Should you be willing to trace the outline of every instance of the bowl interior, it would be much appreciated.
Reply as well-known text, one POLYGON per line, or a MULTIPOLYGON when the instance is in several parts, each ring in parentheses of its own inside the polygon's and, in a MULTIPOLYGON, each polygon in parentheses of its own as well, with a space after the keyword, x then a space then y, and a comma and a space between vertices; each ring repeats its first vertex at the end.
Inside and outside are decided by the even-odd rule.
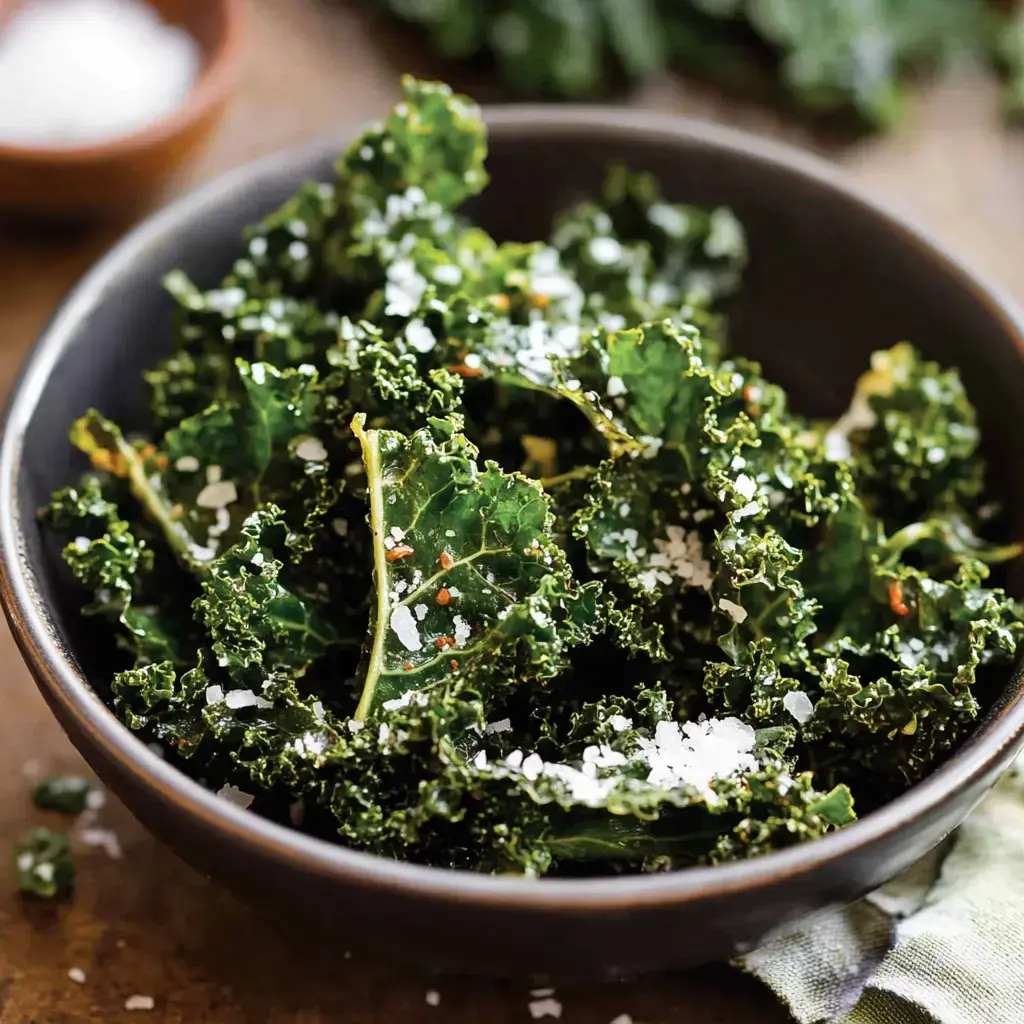
MULTIPOLYGON (((670 200, 731 205, 749 230, 751 266, 731 323, 736 350, 762 360, 769 375, 790 389, 796 405, 811 414, 838 413, 873 350, 906 338, 941 363, 959 366, 981 415, 994 492, 1006 503, 1012 536, 1024 538, 1024 453, 1017 441, 1016 397, 1024 393, 1021 327, 964 273, 910 230, 832 183, 822 164, 748 143, 742 136, 709 128, 680 129, 679 122, 598 111, 572 113, 551 109, 497 111, 491 115, 491 186, 470 211, 499 238, 544 238, 554 214, 598 187, 610 159, 656 173, 670 200)), ((241 251, 240 231, 288 197, 303 178, 327 179, 342 139, 266 161, 228 177, 159 215, 97 267, 58 315, 29 374, 19 403, 28 419, 13 421, 15 458, 20 458, 17 503, 25 562, 32 566, 38 605, 48 610, 55 637, 90 678, 100 680, 104 653, 80 617, 80 597, 68 584, 55 545, 35 526, 35 512, 54 488, 70 483, 85 464, 66 441, 69 425, 92 405, 127 426, 144 426, 147 395, 139 374, 170 347, 173 305, 158 283, 165 272, 181 266, 202 286, 215 285, 241 251)))

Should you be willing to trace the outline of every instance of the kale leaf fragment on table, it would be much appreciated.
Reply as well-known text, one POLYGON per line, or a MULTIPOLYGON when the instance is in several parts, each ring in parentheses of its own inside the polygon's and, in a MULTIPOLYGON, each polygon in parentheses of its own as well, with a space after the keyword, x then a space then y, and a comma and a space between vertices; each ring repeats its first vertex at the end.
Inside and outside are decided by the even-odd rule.
POLYGON ((14 861, 17 872, 19 890, 26 894, 45 899, 64 898, 70 896, 74 888, 75 868, 71 855, 68 837, 44 827, 37 826, 29 829, 14 846, 14 861))
POLYGON ((33 793, 33 801, 39 809, 54 810, 62 813, 76 815, 82 813, 96 801, 102 801, 105 795, 86 779, 79 776, 67 775, 47 776, 38 783, 33 793))
POLYGON ((965 737, 1015 660, 1024 627, 1019 608, 988 576, 1019 549, 991 539, 976 418, 956 373, 931 364, 906 344, 878 352, 841 418, 808 421, 759 367, 729 351, 728 310, 748 260, 742 226, 731 212, 669 202, 651 177, 612 166, 603 192, 558 216, 547 242, 500 242, 460 213, 461 204, 487 187, 486 138, 477 107, 441 84, 405 80, 405 101, 340 156, 333 182, 309 184, 246 235, 245 250, 221 285, 205 291, 178 272, 164 282, 178 305, 173 352, 148 373, 153 419, 145 436, 128 435, 97 411, 86 411, 71 433, 92 469, 43 511, 92 615, 112 632, 109 701, 122 721, 224 797, 301 828, 383 856, 467 869, 533 875, 665 870, 744 857, 819 837, 903 791, 965 737))

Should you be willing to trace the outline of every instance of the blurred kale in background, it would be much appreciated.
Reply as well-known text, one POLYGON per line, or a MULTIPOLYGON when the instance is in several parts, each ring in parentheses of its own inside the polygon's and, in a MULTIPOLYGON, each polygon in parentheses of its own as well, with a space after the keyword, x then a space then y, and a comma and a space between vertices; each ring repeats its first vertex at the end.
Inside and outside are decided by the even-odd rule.
POLYGON ((985 0, 376 0, 396 16, 427 31, 436 50, 444 59, 463 60, 491 56, 508 90, 518 96, 588 98, 607 93, 614 84, 640 80, 671 67, 731 88, 762 93, 778 82, 800 107, 816 114, 853 114, 869 128, 885 129, 898 120, 904 104, 904 90, 908 77, 941 72, 957 61, 970 60, 995 68, 1006 77, 1005 104, 1008 115, 1024 114, 1024 20, 1011 3, 985 0))

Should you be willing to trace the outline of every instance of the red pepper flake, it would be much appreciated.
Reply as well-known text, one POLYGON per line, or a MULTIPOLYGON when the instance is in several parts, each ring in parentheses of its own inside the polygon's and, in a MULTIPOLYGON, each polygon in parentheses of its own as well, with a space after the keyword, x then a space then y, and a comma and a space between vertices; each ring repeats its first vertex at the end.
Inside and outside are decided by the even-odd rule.
POLYGON ((445 588, 441 588, 438 592, 436 599, 437 603, 442 606, 447 606, 450 602, 451 596, 449 590, 445 588))
POLYGON ((498 309, 506 311, 510 308, 510 301, 508 295, 502 293, 498 293, 490 296, 491 303, 498 309))
POLYGON ((888 597, 891 610, 896 614, 902 616, 910 615, 910 610, 904 601, 902 585, 897 581, 893 581, 888 588, 888 597))
POLYGON ((447 367, 448 372, 468 378, 483 376, 485 372, 483 368, 466 366, 465 364, 458 364, 447 367))
POLYGON ((459 663, 456 659, 452 659, 450 663, 453 672, 457 672, 459 669, 459 663))
POLYGON ((392 562, 408 557, 414 554, 414 549, 408 545, 402 544, 396 544, 394 547, 387 551, 386 556, 387 561, 392 562))
POLYGON ((455 640, 446 636, 436 638, 435 644, 438 651, 442 651, 449 647, 456 647, 455 640))
POLYGON ((413 670, 414 667, 412 663, 405 663, 404 668, 404 670, 409 671, 413 670))
POLYGON ((452 556, 447 552, 442 552, 439 557, 439 563, 443 571, 447 571, 451 569, 454 563, 452 556))
POLYGON ((550 298, 548 295, 540 294, 534 294, 532 298, 534 306, 541 309, 546 308, 550 302, 550 298))

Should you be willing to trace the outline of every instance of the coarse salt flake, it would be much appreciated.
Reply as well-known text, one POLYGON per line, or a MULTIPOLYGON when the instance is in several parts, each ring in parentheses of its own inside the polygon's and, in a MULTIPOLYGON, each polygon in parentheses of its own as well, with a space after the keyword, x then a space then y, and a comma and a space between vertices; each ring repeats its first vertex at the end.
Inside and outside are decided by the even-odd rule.
POLYGON ((594 263, 603 266, 613 265, 618 262, 622 255, 622 246, 616 239, 608 237, 599 237, 591 240, 589 244, 589 254, 594 263))
POLYGON ((681 726, 672 720, 657 723, 653 740, 640 740, 640 752, 650 767, 648 782, 661 788, 671 789, 684 784, 703 792, 706 800, 711 798, 710 783, 716 779, 726 778, 739 772, 756 770, 757 763, 752 754, 755 741, 755 731, 736 717, 685 723, 681 726))
POLYGON ((547 998, 535 999, 529 1002, 528 1007, 531 1018, 535 1020, 547 1017, 551 1017, 557 1019, 561 1018, 562 1012, 562 1004, 557 1000, 548 996, 547 998))
POLYGON ((459 615, 455 615, 453 621, 453 634, 457 646, 462 647, 471 634, 471 626, 459 615))
POLYGON ((434 278, 437 282, 454 286, 460 283, 463 275, 461 268, 454 264, 441 264, 434 269, 433 274, 434 278))
POLYGON ((434 989, 429 989, 425 994, 425 1000, 428 1005, 432 1007, 437 1007, 441 1001, 440 993, 434 989))
POLYGON ((396 710, 409 705, 413 695, 417 691, 409 690, 398 697, 384 702, 382 706, 384 710, 396 710))
POLYGON ((218 685, 211 685, 206 688, 205 695, 207 705, 213 705, 218 703, 224 699, 224 692, 222 687, 218 685))
POLYGON ((86 980, 87 980, 85 972, 79 967, 73 967, 68 970, 68 978, 77 984, 85 984, 86 980))
POLYGON ((216 796, 242 809, 247 809, 254 801, 254 796, 227 782, 216 792, 216 796))
POLYGON ((227 707, 234 710, 250 707, 268 709, 273 707, 273 702, 266 699, 255 693, 250 689, 239 689, 226 692, 224 699, 227 707))
POLYGON ((85 828, 75 831, 75 838, 84 846, 102 849, 112 859, 122 859, 123 853, 117 834, 113 830, 98 828, 85 828))
POLYGON ((744 498, 748 500, 752 499, 757 489, 756 483, 749 475, 742 474, 736 478, 735 485, 735 490, 744 498))
POLYGON ((544 761, 538 754, 534 753, 526 757, 521 766, 521 770, 524 777, 529 781, 534 781, 540 777, 544 767, 544 761))
POLYGON ((406 327, 405 336, 408 343, 415 351, 424 354, 432 351, 436 344, 436 337, 430 328, 425 325, 422 319, 417 318, 410 321, 406 327))
POLYGON ((789 691, 783 698, 783 705, 786 711, 801 725, 805 723, 813 716, 814 706, 807 694, 802 691, 789 691))
POLYGON ((134 994, 127 998, 124 1005, 126 1010, 131 1011, 150 1011, 154 1009, 155 1005, 155 999, 151 996, 139 994, 134 994))
POLYGON ((322 442, 316 437, 308 436, 301 439, 296 446, 295 451, 296 456, 300 459, 307 462, 322 462, 326 460, 328 456, 328 452, 322 442))
POLYGON ((748 616, 747 611, 740 605, 727 599, 721 599, 719 602, 719 608, 724 612, 738 624, 744 622, 748 616))
POLYGON ((200 492, 196 499, 196 505, 202 508, 213 509, 220 509, 236 501, 238 496, 236 486, 232 481, 219 481, 208 483, 200 492))
POLYGON ((390 626, 392 630, 406 649, 410 651, 420 651, 423 645, 419 634, 416 620, 411 609, 405 605, 399 605, 393 610, 390 620, 390 626))

